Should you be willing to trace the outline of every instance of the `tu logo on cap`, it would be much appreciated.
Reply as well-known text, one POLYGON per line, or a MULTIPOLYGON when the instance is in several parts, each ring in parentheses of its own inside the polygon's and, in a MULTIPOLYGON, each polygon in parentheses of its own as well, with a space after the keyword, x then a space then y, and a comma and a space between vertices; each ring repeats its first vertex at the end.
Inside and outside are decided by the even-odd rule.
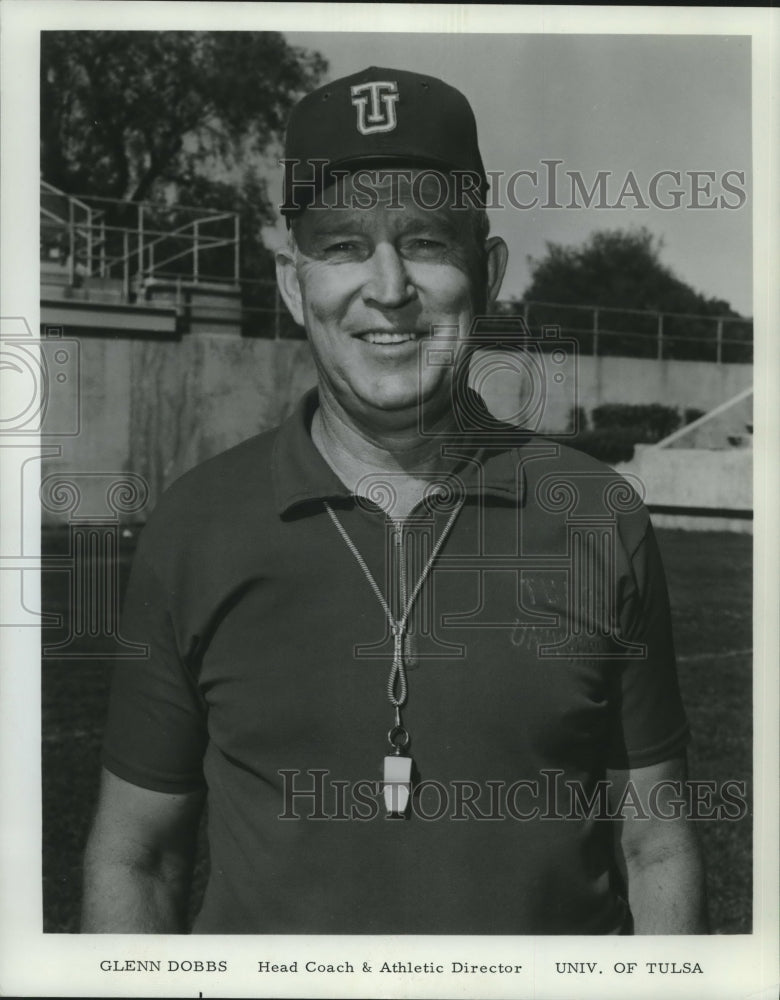
POLYGON ((392 131, 397 126, 397 121, 395 105, 399 98, 397 83, 393 81, 374 81, 356 85, 350 88, 352 103, 357 109, 357 130, 364 135, 392 131))

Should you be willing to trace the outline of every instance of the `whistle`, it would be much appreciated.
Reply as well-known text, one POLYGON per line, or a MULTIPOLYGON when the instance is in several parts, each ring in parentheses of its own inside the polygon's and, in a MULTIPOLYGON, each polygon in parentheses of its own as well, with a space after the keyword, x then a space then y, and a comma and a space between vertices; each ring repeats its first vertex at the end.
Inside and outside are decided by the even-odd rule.
POLYGON ((389 815, 401 815, 405 814, 410 798, 412 758, 398 754, 384 756, 384 777, 383 790, 386 809, 389 815))

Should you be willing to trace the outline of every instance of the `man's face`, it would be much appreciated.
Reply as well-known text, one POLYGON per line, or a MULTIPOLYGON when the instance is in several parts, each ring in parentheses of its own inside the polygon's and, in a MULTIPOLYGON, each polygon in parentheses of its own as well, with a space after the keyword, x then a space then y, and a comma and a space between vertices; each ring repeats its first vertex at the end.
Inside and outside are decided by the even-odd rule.
MULTIPOLYGON (((473 317, 497 292, 506 256, 501 240, 480 245, 472 212, 447 208, 429 210, 415 203, 409 185, 398 181, 393 187, 387 170, 379 173, 384 182, 371 186, 373 206, 306 209, 295 226, 295 248, 278 254, 278 274, 282 293, 296 321, 305 326, 319 371, 321 390, 351 415, 403 417, 420 406, 447 407, 453 366, 428 363, 432 340, 442 339, 442 346, 452 349, 467 336, 473 317)), ((347 179, 341 204, 352 205, 354 177, 347 179)), ((436 195, 421 187, 425 201, 433 204, 436 195)))

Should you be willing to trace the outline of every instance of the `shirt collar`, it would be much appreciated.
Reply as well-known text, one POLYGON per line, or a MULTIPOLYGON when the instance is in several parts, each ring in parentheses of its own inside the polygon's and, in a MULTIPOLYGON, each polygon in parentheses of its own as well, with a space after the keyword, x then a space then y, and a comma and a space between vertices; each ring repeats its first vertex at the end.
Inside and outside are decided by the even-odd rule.
MULTIPOLYGON (((313 443, 310 432, 311 421, 318 404, 318 391, 316 386, 303 396, 292 413, 279 427, 272 452, 272 482, 278 514, 283 515, 308 503, 330 499, 351 499, 353 495, 332 470, 313 443)), ((466 495, 488 494, 513 503, 524 503, 526 489, 525 474, 518 457, 518 448, 529 436, 527 432, 496 422, 501 432, 501 440, 487 446, 484 442, 484 428, 467 430, 447 443, 447 453, 463 460, 457 474, 465 486, 466 495)), ((488 411, 480 396, 472 392, 472 405, 487 417, 488 411)))

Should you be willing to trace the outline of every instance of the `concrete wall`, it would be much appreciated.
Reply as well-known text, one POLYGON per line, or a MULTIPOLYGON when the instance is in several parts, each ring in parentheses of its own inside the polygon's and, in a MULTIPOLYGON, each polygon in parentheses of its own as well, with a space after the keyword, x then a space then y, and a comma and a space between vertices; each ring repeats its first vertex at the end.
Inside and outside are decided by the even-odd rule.
POLYGON ((665 527, 682 527, 698 530, 724 530, 751 533, 752 519, 716 515, 719 511, 751 512, 753 505, 752 489, 753 451, 749 448, 736 448, 716 450, 693 448, 667 448, 637 444, 632 462, 618 464, 614 467, 636 486, 638 480, 643 485, 645 502, 650 506, 657 505, 685 508, 697 508, 714 513, 690 514, 665 513, 653 515, 654 524, 665 527))
POLYGON ((583 406, 587 413, 602 403, 659 404, 680 408, 681 415, 686 408, 694 407, 706 412, 752 385, 753 365, 708 363, 697 361, 657 360, 616 357, 566 356, 562 351, 560 361, 552 354, 525 357, 516 352, 496 352, 481 360, 481 391, 496 414, 512 422, 535 426, 549 434, 566 430, 572 406, 583 406))
MULTIPOLYGON (((275 426, 288 414, 299 397, 317 379, 307 342, 258 340, 212 334, 191 334, 178 341, 78 337, 81 373, 60 387, 53 382, 43 432, 55 429, 78 408, 81 428, 77 435, 59 439, 62 455, 43 461, 42 479, 50 478, 44 491, 43 522, 60 522, 75 514, 87 520, 113 516, 105 498, 112 482, 130 479, 130 488, 148 492, 150 506, 161 490, 190 468, 209 457, 261 431, 275 426), (51 494, 64 483, 79 495, 77 508, 52 501, 51 494)), ((143 520, 144 510, 129 507, 119 512, 129 520, 143 520)))
POLYGON ((730 447, 752 447, 753 415, 753 394, 752 392, 725 403, 722 408, 717 408, 708 415, 677 431, 670 440, 663 443, 664 448, 679 449, 724 449, 730 447))
MULTIPOLYGON (((69 377, 63 382, 51 381, 44 433, 73 422, 74 409, 78 411, 80 430, 73 436, 59 438, 61 455, 43 460, 42 478, 47 478, 42 518, 50 524, 75 515, 90 520, 117 514, 106 498, 112 481, 131 476, 129 490, 147 491, 152 505, 160 491, 193 465, 281 421, 317 377, 308 346, 305 341, 252 339, 211 333, 191 333, 178 340, 150 339, 92 335, 71 339, 69 377), (64 481, 78 494, 77 501, 52 501, 52 490, 64 481), (78 355, 78 372, 71 364, 78 355)), ((751 383, 752 366, 615 358, 553 359, 547 356, 522 360, 493 353, 477 360, 472 377, 496 414, 551 431, 565 428, 572 404, 591 408, 601 402, 656 402, 710 409, 751 383)), ((118 512, 123 520, 143 520, 143 503, 129 500, 118 512)))

